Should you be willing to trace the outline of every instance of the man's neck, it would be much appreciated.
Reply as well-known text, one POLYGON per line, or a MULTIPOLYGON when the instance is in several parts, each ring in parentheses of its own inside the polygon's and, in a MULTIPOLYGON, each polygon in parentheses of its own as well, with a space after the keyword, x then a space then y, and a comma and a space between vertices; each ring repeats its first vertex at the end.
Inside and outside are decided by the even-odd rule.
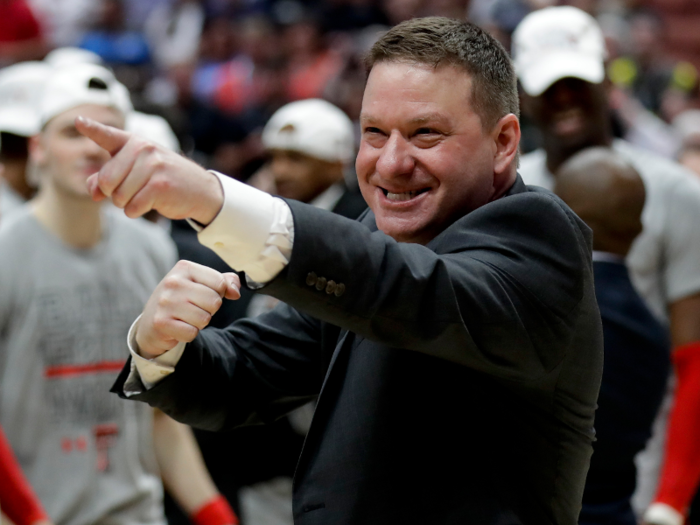
POLYGON ((572 156, 585 148, 598 146, 611 147, 613 142, 611 133, 601 132, 600 139, 584 145, 568 148, 562 146, 554 141, 549 140, 545 137, 543 143, 543 148, 546 153, 546 164, 549 172, 555 175, 561 166, 572 156))
POLYGON ((101 204, 86 198, 75 197, 64 194, 47 184, 41 188, 38 194, 32 201, 32 209, 37 219, 47 230, 55 235, 66 244, 74 248, 85 249, 95 246, 102 239, 101 204))

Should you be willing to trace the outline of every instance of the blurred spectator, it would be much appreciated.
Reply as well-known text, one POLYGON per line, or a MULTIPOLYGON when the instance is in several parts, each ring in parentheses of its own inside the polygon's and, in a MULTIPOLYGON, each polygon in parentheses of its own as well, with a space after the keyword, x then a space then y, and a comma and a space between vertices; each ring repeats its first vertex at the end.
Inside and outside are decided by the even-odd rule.
POLYGON ((458 19, 465 19, 468 11, 469 0, 434 0, 425 3, 425 7, 421 15, 424 16, 441 16, 458 19))
POLYGON ((28 138, 39 131, 39 120, 36 109, 40 99, 44 84, 50 73, 52 67, 42 62, 26 62, 3 68, 0 72, 0 163, 3 167, 0 182, 0 214, 5 218, 34 195, 35 188, 28 174, 28 138))
POLYGON ((285 85, 280 43, 269 20, 260 16, 246 17, 233 27, 226 17, 210 19, 205 25, 201 49, 201 57, 192 77, 192 99, 185 105, 190 117, 192 135, 196 150, 210 158, 209 164, 216 169, 236 178, 245 180, 259 165, 262 149, 258 133, 271 114, 286 101, 285 85), (234 33, 230 27, 238 28, 234 33))
POLYGON ((696 67, 692 64, 688 62, 677 62, 673 69, 670 84, 664 92, 662 98, 660 112, 660 116, 667 122, 672 122, 676 116, 696 105, 700 91, 700 76, 696 67))
POLYGON ((658 112, 660 108, 662 95, 670 83, 673 65, 669 63, 662 51, 663 47, 664 29, 662 20, 653 11, 634 11, 630 17, 630 54, 629 58, 634 74, 631 83, 633 93, 645 107, 654 112, 658 112))
POLYGON ((45 0, 29 0, 31 6, 35 12, 42 26, 46 28, 46 37, 48 45, 52 47, 74 46, 79 43, 87 29, 99 18, 102 8, 102 0, 73 0, 67 1, 45 0))
POLYGON ((125 104, 124 93, 108 69, 92 64, 82 64, 55 69, 46 82, 39 106, 41 131, 30 140, 30 155, 40 172, 40 188, 37 197, 0 226, 0 252, 4 260, 0 268, 0 349, 0 420, 28 478, 56 524, 113 523, 163 524, 160 478, 197 525, 230 525, 238 521, 212 485, 189 428, 148 407, 133 408, 113 399, 108 390, 124 360, 119 355, 133 315, 140 312, 149 293, 174 263, 174 247, 160 229, 141 220, 132 221, 93 201, 87 191, 85 178, 100 168, 110 155, 75 130, 74 119, 81 114, 120 128, 130 107, 125 104))
POLYGON ((361 29, 368 26, 375 25, 386 25, 389 19, 375 0, 330 0, 323 3, 321 7, 321 17, 324 27, 329 31, 351 31, 361 29))
POLYGON ((124 8, 122 0, 102 0, 102 8, 98 20, 94 23, 93 27, 86 32, 80 42, 80 46, 97 54, 108 64, 114 65, 119 64, 138 65, 147 63, 150 59, 148 44, 141 33, 127 29, 124 18, 124 8))
POLYGON ((286 92, 288 100, 298 100, 321 97, 328 83, 339 74, 343 65, 343 60, 338 51, 329 47, 320 24, 310 16, 306 16, 301 19, 291 23, 284 28, 282 44, 286 55, 287 67, 286 92))
POLYGON ((279 41, 270 22, 265 17, 248 17, 235 26, 238 36, 238 51, 233 59, 221 67, 214 86, 213 99, 216 106, 226 113, 237 116, 247 130, 252 130, 262 127, 275 109, 285 101, 285 94, 283 89, 284 81, 279 64, 281 58, 279 41))
POLYGON ((595 419, 596 440, 584 491, 579 525, 638 525, 630 502, 636 483, 635 455, 645 447, 652 431, 652 425, 666 391, 666 382, 670 368, 670 343, 667 329, 650 311, 633 286, 624 260, 633 242, 642 229, 641 217, 645 199, 645 188, 641 177, 625 159, 609 148, 598 147, 583 150, 566 161, 557 173, 553 189, 593 231, 593 261, 596 295, 601 314, 604 334, 604 360, 603 375, 595 419))
MULTIPOLYGON (((587 146, 610 146, 632 164, 644 180, 647 196, 643 217, 644 229, 635 242, 627 259, 633 283, 656 316, 669 322, 674 349, 673 358, 682 360, 682 374, 678 375, 678 386, 668 436, 661 487, 646 516, 651 523, 679 524, 700 479, 700 463, 697 459, 695 438, 700 432, 700 380, 694 371, 700 369, 700 230, 695 226, 700 220, 700 182, 680 166, 612 137, 604 64, 605 51, 602 33, 594 19, 580 10, 570 7, 555 7, 538 11, 525 18, 514 34, 513 54, 516 68, 523 90, 523 110, 529 113, 542 132, 543 148, 522 157, 519 170, 525 182, 551 188, 555 179, 553 175, 568 158, 587 146), (660 508, 664 518, 654 514, 660 508)), ((657 451, 655 463, 650 452, 640 464, 639 492, 643 494, 656 477, 653 468, 660 455, 657 451)))
POLYGON ((205 14, 202 0, 175 0, 171 2, 162 2, 151 11, 145 22, 144 31, 149 43, 155 65, 163 70, 167 70, 176 65, 192 63, 196 60, 205 14))
POLYGON ((611 86, 609 94, 610 109, 614 112, 613 118, 619 126, 618 133, 627 141, 639 147, 665 157, 672 158, 676 155, 678 148, 677 138, 669 125, 642 105, 629 90, 621 87, 611 86))
POLYGON ((392 26, 409 19, 419 16, 423 5, 423 0, 381 0, 381 5, 384 12, 387 16, 389 25, 392 26))
POLYGON ((33 12, 26 0, 0 0, 0 66, 11 64, 22 61, 41 59, 46 52, 45 44, 42 29, 33 12))
POLYGON ((680 148, 678 154, 678 161, 694 173, 700 177, 700 110, 695 109, 685 111, 674 119, 673 123, 673 127, 680 142, 680 148))
POLYGON ((663 20, 651 10, 636 10, 629 16, 629 41, 626 46, 628 54, 615 58, 609 65, 610 78, 616 86, 631 90, 632 94, 648 110, 660 116, 667 122, 672 121, 674 117, 688 107, 688 100, 697 93, 698 73, 694 66, 686 62, 673 62, 663 52, 665 38, 663 20))
POLYGON ((221 68, 234 56, 236 48, 231 23, 227 18, 221 17, 207 18, 204 23, 199 48, 198 62, 192 78, 192 95, 204 103, 213 103, 214 96, 221 68))
POLYGON ((354 133, 352 121, 338 108, 323 100, 310 99, 289 103, 275 113, 265 127, 262 138, 266 151, 272 156, 269 165, 259 173, 252 183, 282 197, 312 204, 350 218, 357 218, 367 205, 357 189, 356 178, 352 166, 356 153, 354 133), (270 178, 266 184, 260 181, 266 177, 270 178))

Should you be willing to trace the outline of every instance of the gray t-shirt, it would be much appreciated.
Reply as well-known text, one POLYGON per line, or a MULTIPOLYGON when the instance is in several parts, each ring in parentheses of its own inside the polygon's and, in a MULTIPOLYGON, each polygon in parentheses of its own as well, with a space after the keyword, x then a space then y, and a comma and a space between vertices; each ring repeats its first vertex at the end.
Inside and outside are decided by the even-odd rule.
POLYGON ((23 197, 11 188, 8 183, 4 181, 0 177, 0 220, 8 216, 20 208, 26 203, 23 197))
POLYGON ((62 525, 107 524, 111 525, 164 524, 161 484, 152 444, 152 409, 145 404, 124 402, 108 391, 127 357, 126 336, 131 323, 138 316, 151 292, 176 260, 175 249, 165 232, 141 220, 131 220, 107 208, 104 212, 104 239, 94 248, 82 250, 69 247, 41 226, 28 206, 0 223, 0 421, 24 471, 54 523, 62 525))
MULTIPOLYGON (((667 307, 669 303, 700 292, 700 180, 676 163, 634 146, 622 140, 615 140, 613 149, 629 160, 643 179, 647 193, 642 219, 644 229, 635 241, 627 258, 633 283, 652 310, 661 319, 668 319, 667 307)), ((545 151, 537 150, 522 157, 519 172, 526 184, 541 186, 551 190, 554 184, 554 177, 547 169, 545 151)))

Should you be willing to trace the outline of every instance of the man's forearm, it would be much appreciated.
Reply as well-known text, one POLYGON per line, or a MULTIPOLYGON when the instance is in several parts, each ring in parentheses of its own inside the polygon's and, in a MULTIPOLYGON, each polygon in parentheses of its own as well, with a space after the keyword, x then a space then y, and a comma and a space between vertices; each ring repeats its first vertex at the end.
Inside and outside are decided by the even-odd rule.
POLYGON ((154 443, 156 455, 165 488, 185 512, 197 523, 197 516, 205 516, 204 523, 219 525, 239 523, 229 506, 222 499, 207 470, 197 443, 190 428, 175 421, 157 409, 154 414, 154 443), (217 507, 217 511, 224 505, 223 516, 220 511, 213 521, 210 516, 211 512, 208 507, 217 507))
POLYGON ((2 511, 8 515, 16 525, 29 525, 48 522, 48 517, 37 497, 31 488, 16 460, 11 448, 0 427, 0 503, 2 507, 2 511))
POLYGON ((648 522, 666 525, 675 525, 686 512, 700 481, 700 450, 697 446, 697 436, 700 431, 700 293, 674 302, 670 308, 671 335, 675 348, 672 355, 677 380, 673 407, 666 431, 666 448, 659 486, 653 505, 646 517, 648 522), (660 511, 658 519, 653 519, 657 504, 667 505, 678 513, 660 511))

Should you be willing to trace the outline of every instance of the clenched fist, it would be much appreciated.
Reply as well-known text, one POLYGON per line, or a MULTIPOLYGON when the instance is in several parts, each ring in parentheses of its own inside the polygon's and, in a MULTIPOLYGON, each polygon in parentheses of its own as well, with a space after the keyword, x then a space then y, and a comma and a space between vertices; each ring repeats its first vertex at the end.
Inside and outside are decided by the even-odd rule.
POLYGON ((223 299, 240 299, 240 280, 235 273, 222 274, 215 270, 192 262, 180 260, 175 266, 163 279, 156 288, 146 304, 135 335, 140 354, 145 358, 152 359, 171 349, 180 342, 190 342, 195 338, 199 331, 208 325, 212 316, 221 307, 223 299))

